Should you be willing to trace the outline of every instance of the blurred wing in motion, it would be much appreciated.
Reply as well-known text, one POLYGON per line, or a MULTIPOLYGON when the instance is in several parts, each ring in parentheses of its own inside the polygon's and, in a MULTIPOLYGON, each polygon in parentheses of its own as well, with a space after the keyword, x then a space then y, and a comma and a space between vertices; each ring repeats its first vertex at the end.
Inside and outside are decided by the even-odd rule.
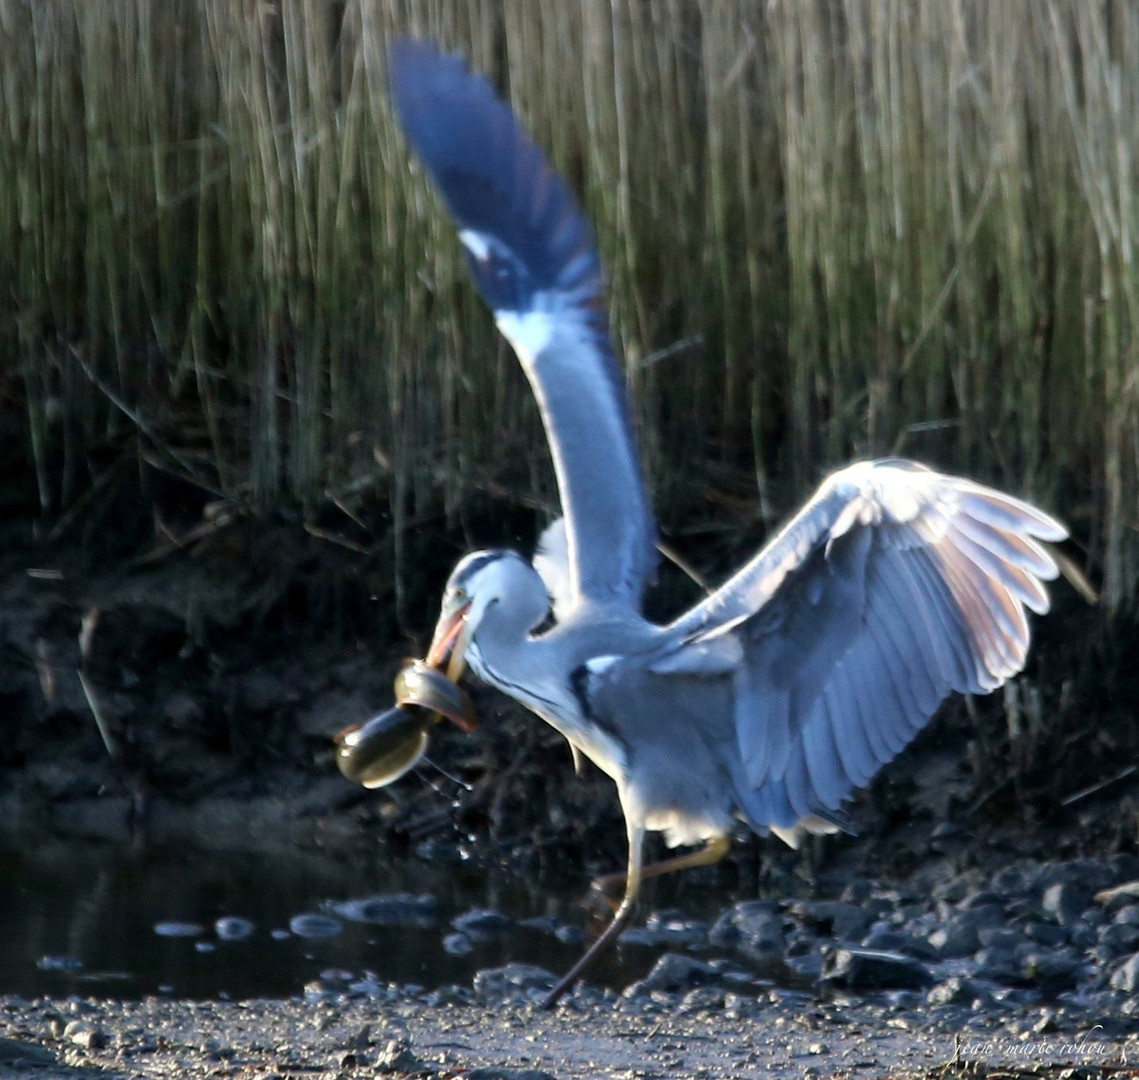
POLYGON ((537 398, 553 457, 565 515, 570 578, 569 596, 598 603, 638 607, 655 564, 654 530, 633 438, 625 383, 613 357, 603 303, 603 276, 589 225, 566 186, 484 78, 471 73, 460 57, 441 54, 429 43, 404 39, 394 43, 390 54, 392 91, 401 125, 432 176, 457 222, 477 285, 494 312, 497 324, 516 352, 537 398))

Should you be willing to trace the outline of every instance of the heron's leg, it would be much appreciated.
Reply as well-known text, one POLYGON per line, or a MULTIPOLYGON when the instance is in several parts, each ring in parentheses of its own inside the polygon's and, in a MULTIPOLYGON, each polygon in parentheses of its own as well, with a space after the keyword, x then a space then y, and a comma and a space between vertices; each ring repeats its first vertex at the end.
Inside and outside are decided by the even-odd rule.
MULTIPOLYGON (((642 868, 641 873, 642 880, 694 867, 711 865, 721 860, 727 853, 730 848, 731 841, 729 836, 723 835, 708 839, 703 846, 695 851, 661 860, 642 868)), ((625 874, 618 872, 605 875, 594 880, 591 888, 606 896, 625 883, 625 874)))
POLYGON ((625 889, 623 898, 610 924, 572 968, 555 986, 543 1002, 543 1009, 550 1009, 593 963, 599 954, 617 939, 626 926, 633 911, 642 880, 644 828, 627 821, 628 853, 628 867, 625 877, 625 889))

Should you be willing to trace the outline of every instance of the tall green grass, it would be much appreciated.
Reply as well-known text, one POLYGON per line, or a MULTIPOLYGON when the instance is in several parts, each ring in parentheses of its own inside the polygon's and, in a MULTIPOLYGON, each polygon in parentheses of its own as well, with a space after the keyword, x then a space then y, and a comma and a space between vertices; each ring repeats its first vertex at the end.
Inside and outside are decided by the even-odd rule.
POLYGON ((1112 607, 1126 606, 1139 578, 1139 278, 1135 258, 1139 137, 1139 5, 1078 1, 854 0, 793 3, 732 0, 586 0, 558 3, 435 0, 248 3, 221 0, 0 1, 0 392, 21 414, 42 513, 52 520, 84 496, 109 448, 126 447, 228 499, 259 507, 287 498, 314 507, 380 490, 393 502, 397 536, 427 506, 457 511, 481 487, 551 506, 556 498, 529 392, 468 283, 452 231, 393 124, 385 87, 385 45, 394 33, 431 34, 492 75, 587 203, 611 277, 613 324, 640 415, 647 463, 665 524, 785 513, 824 470, 858 454, 907 453, 1031 495, 1076 523, 1112 607))

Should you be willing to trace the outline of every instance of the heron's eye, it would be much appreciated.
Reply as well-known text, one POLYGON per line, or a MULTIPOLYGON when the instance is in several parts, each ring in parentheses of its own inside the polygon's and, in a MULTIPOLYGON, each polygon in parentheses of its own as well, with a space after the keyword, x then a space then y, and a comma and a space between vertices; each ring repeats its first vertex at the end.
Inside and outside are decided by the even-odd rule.
POLYGON ((458 586, 453 591, 453 596, 456 601, 461 602, 465 602, 468 597, 467 591, 464 587, 458 586))

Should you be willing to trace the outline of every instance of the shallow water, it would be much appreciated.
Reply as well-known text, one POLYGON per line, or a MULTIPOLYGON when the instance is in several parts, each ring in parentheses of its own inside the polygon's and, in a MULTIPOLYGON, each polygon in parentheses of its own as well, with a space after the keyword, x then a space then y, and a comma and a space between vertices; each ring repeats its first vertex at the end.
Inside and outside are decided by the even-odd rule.
MULTIPOLYGON (((339 970, 359 979, 370 971, 379 982, 414 983, 429 989, 452 983, 469 986, 476 970, 515 961, 538 964, 559 972, 579 956, 581 946, 563 944, 550 933, 517 926, 476 944, 468 956, 452 956, 442 947, 453 917, 472 908, 494 908, 517 921, 547 915, 583 927, 585 877, 543 883, 506 871, 486 871, 464 863, 434 863, 413 857, 391 860, 376 854, 352 858, 320 853, 230 855, 198 851, 132 852, 111 843, 40 838, 19 843, 0 841, 0 993, 138 996, 155 993, 201 998, 297 995, 324 971, 339 970), (399 892, 433 895, 438 904, 437 919, 428 927, 385 927, 339 918, 340 931, 329 937, 303 937, 289 931, 290 922, 302 914, 336 915, 332 903, 399 892), (241 940, 222 940, 215 929, 216 919, 236 916, 253 922, 253 933, 241 940), (154 928, 167 923, 195 924, 201 933, 166 937, 154 928)), ((666 947, 629 944, 603 962, 594 978, 619 987, 643 975, 666 947)), ((675 887, 648 898, 659 903, 681 903, 690 917, 712 917, 732 899, 725 894, 712 898, 675 887)))

